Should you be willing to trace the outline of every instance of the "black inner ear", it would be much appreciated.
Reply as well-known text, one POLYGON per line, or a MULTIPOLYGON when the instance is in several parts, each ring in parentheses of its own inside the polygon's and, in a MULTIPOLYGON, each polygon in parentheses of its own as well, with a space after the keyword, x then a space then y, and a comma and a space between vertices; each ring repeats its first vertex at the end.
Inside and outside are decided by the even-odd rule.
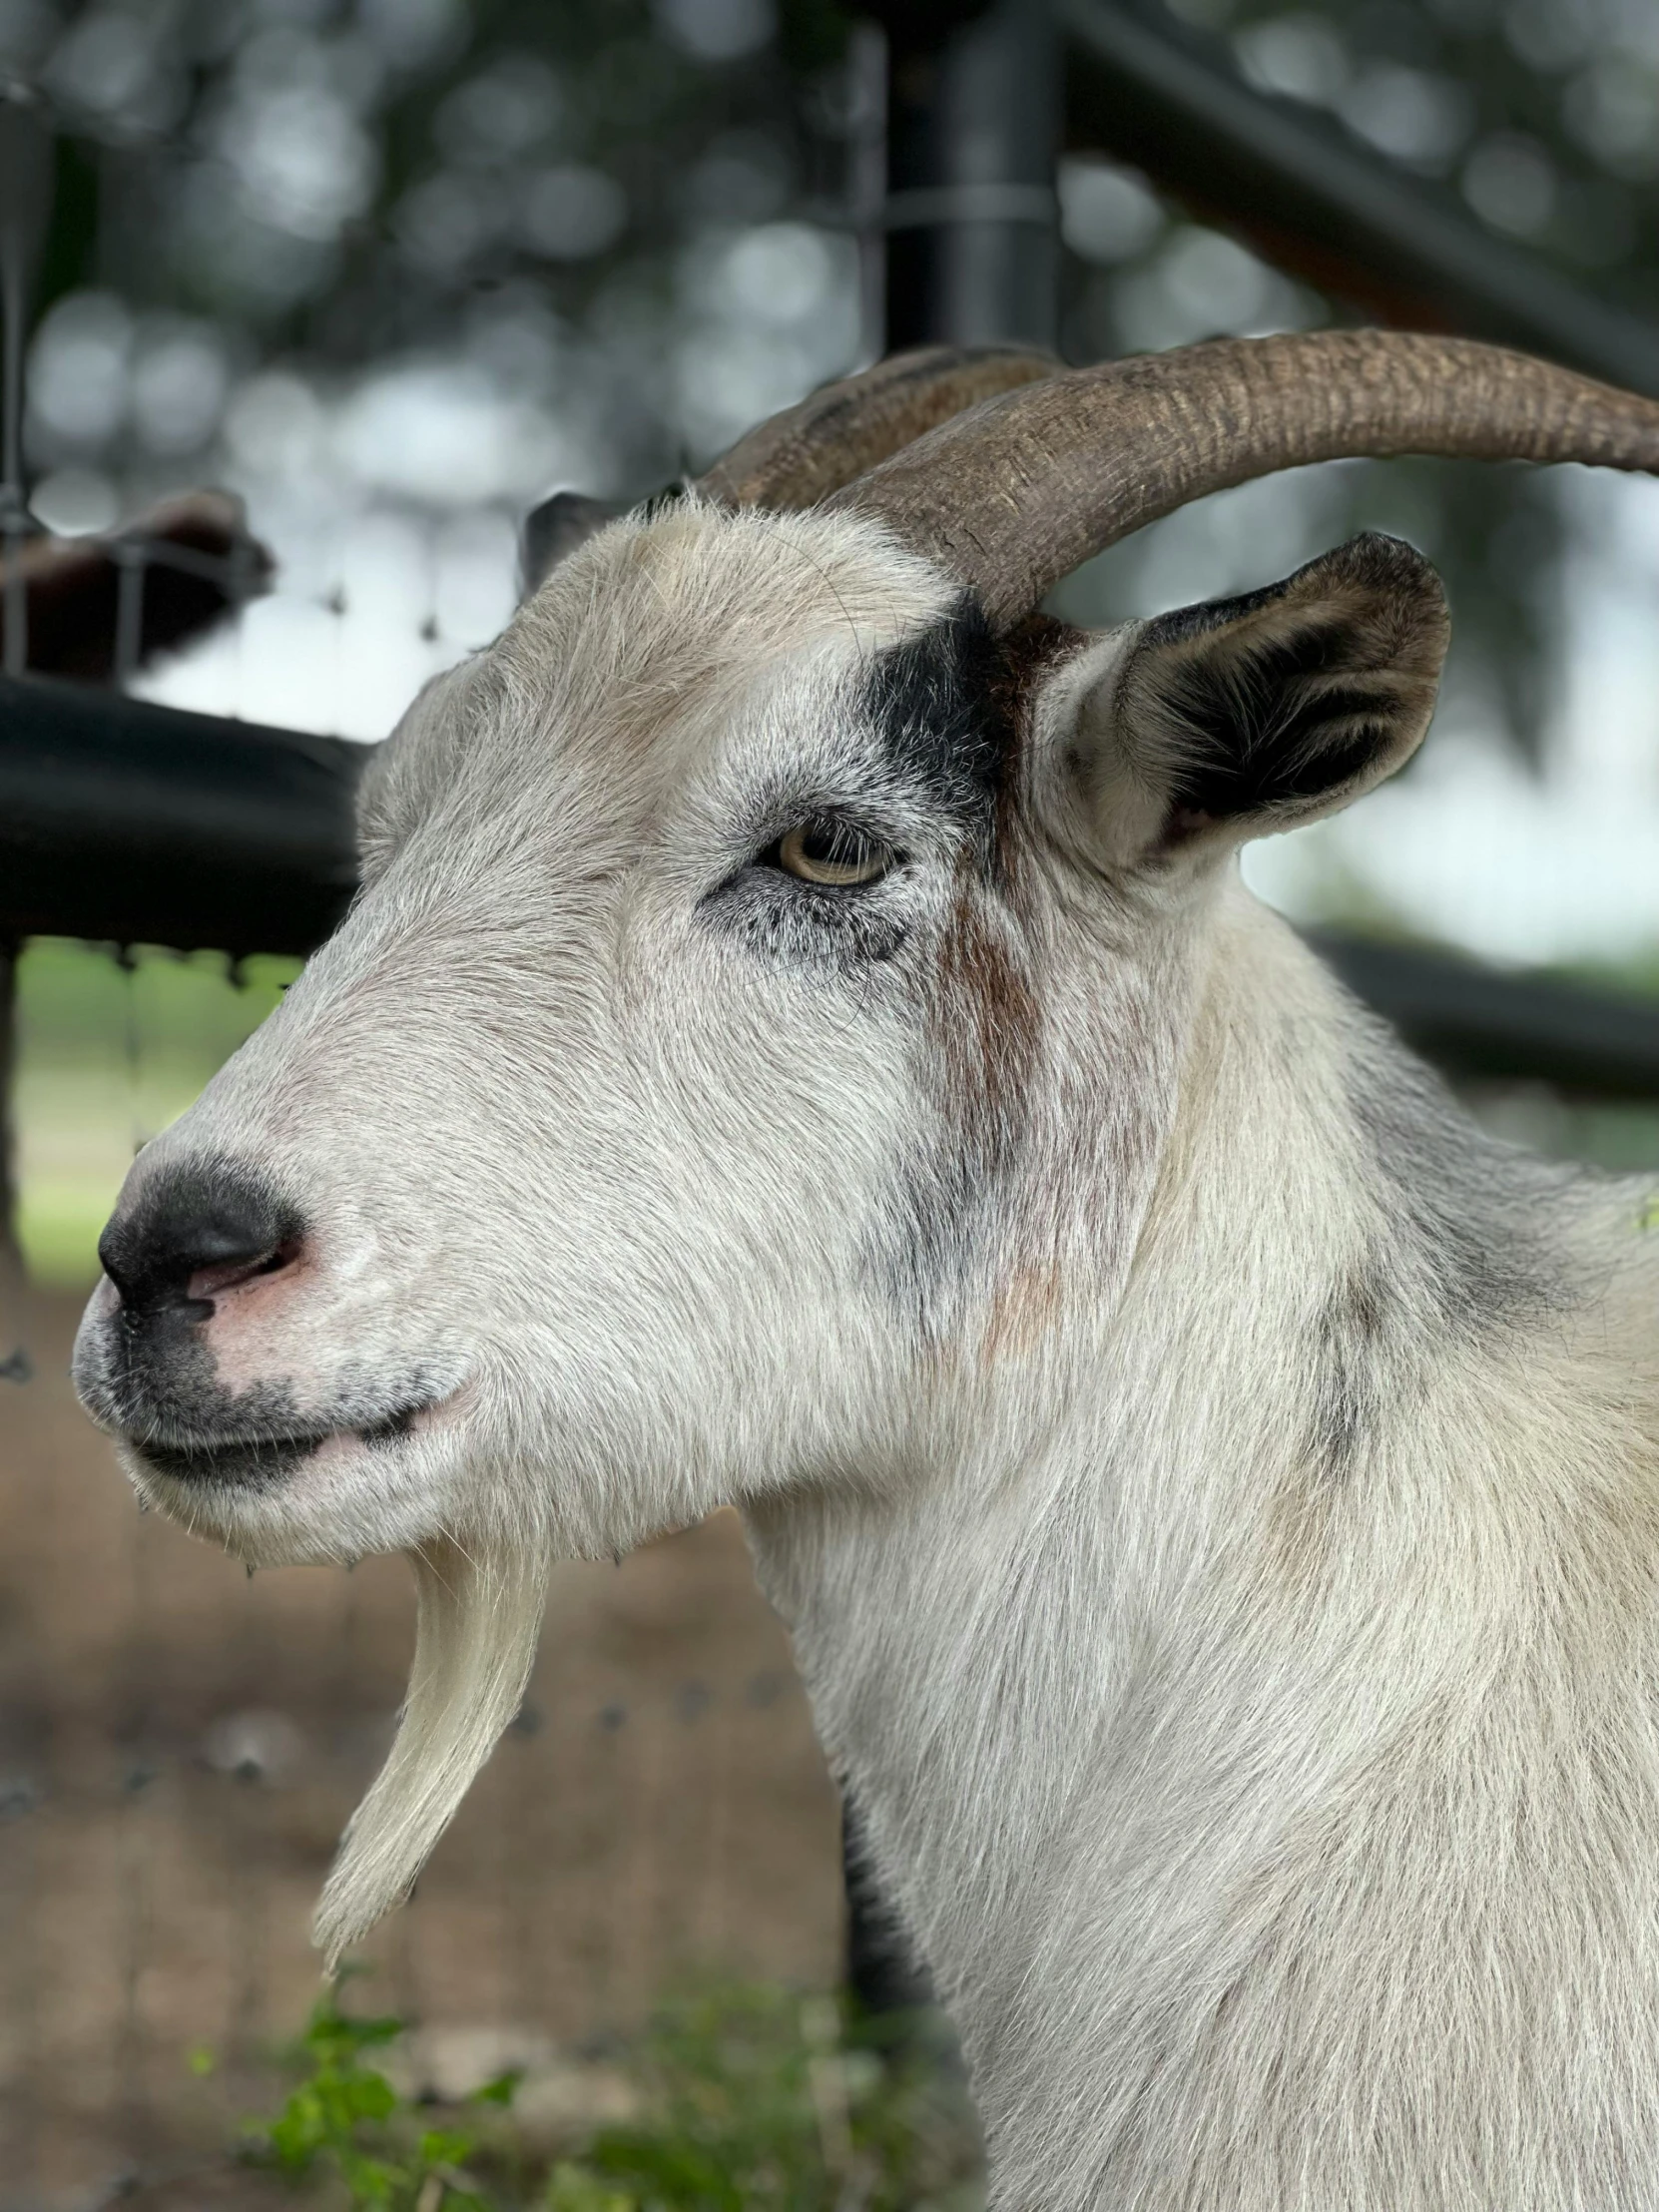
POLYGON ((1390 738, 1397 704, 1390 685, 1350 674, 1363 647, 1354 624, 1338 616, 1324 623, 1316 619, 1290 637, 1260 642, 1241 640, 1238 651, 1177 672, 1167 702, 1191 740, 1191 756, 1177 773, 1171 791, 1172 806, 1218 819, 1319 797, 1361 775, 1390 738))
POLYGON ((1419 741, 1430 715, 1447 633, 1439 580, 1421 555, 1398 541, 1368 534, 1262 591, 1183 609, 1148 623, 1136 643, 1121 697, 1134 754, 1166 791, 1172 836, 1220 822, 1261 816, 1265 827, 1314 814, 1398 766, 1419 741))

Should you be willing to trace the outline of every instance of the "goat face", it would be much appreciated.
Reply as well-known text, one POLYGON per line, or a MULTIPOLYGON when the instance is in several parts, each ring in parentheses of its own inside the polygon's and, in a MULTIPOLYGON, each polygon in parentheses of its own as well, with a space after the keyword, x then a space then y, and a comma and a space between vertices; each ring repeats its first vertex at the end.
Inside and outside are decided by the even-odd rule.
MULTIPOLYGON (((922 1207, 930 1117, 916 1017, 954 913, 985 874, 1001 765, 981 676, 989 641, 952 616, 952 590, 869 527, 685 511, 614 528, 563 565, 492 651, 429 688, 371 767, 362 802, 364 887, 352 912, 265 1027, 135 1165, 102 1249, 108 1272, 83 1325, 75 1371, 88 1407, 120 1436, 141 1491, 252 1560, 330 1557, 508 1532, 582 1554, 608 1552, 756 1487, 890 1456, 912 1351, 894 1321, 910 1262, 897 1214, 922 1207)), ((994 894, 980 890, 985 957, 1017 960, 994 894)))
POLYGON ((959 591, 864 521, 685 510, 612 528, 559 569, 494 650, 430 688, 372 767, 363 802, 364 892, 275 1016, 135 1167, 102 1248, 108 1272, 84 1322, 75 1369, 88 1407, 121 1436, 141 1489, 254 1560, 347 1556, 451 1537, 606 1553, 731 1498, 906 1460, 924 1418, 972 1417, 975 1379, 1036 1341, 1065 1284, 1097 1313, 1125 1265, 1172 1098, 1192 931, 1178 927, 1230 834, 1368 780, 1419 734, 1433 677, 1390 696, 1436 613, 1415 556, 1374 540, 1269 594, 1091 641, 1049 625, 994 642, 959 591), (1265 679, 1256 758, 1240 769, 1238 723, 1265 679))

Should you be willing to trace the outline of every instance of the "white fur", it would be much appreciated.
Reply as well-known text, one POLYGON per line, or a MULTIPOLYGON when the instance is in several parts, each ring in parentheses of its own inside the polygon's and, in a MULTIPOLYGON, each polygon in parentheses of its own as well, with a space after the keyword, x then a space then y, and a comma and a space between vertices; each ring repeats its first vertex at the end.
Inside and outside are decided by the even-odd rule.
MULTIPOLYGON (((1019 868, 983 879, 887 771, 851 708, 869 654, 937 619, 950 587, 863 523, 688 511, 609 530, 560 568, 491 654, 439 685, 377 765, 365 809, 366 894, 274 1019, 135 1168, 135 1189, 187 1156, 255 1158, 304 1205, 315 1247, 304 1279, 215 1318, 223 1373, 282 1376, 306 1408, 369 1401, 376 1377, 419 1374, 442 1399, 395 1451, 340 1436, 280 1487, 206 1497, 134 1464, 150 1494, 254 1559, 409 1549, 422 1582, 421 1639, 404 1727, 329 1882, 318 1931, 331 1955, 399 1898, 521 1694, 547 1557, 611 1552, 733 1499, 745 1508, 764 1585, 790 1624, 826 1746, 962 2034, 988 2131, 998 2212, 1610 2212, 1659 2204, 1659 1783, 1654 1568, 1659 1558, 1659 1245, 1637 1186, 1554 1182, 1463 1138, 1290 932, 1246 897, 1224 858, 1138 873, 1111 803, 1110 720, 1089 707, 1117 645, 1050 682, 1022 765, 1019 868), (707 901, 774 821, 851 778, 889 809, 910 863, 889 887, 907 949, 852 976, 778 964, 707 920, 707 901)), ((89 1314, 79 1371, 94 1394, 109 1296, 89 1314)))
POLYGON ((482 1763, 478 1747, 491 1747, 518 1710, 533 1663, 544 1609, 547 1563, 533 1545, 502 1547, 497 1556, 476 1559, 451 1540, 437 1539, 410 1552, 417 1588, 417 1644, 405 1706, 391 1754, 350 1825, 318 1906, 314 1934, 332 1971, 344 1949, 403 1899, 482 1763))

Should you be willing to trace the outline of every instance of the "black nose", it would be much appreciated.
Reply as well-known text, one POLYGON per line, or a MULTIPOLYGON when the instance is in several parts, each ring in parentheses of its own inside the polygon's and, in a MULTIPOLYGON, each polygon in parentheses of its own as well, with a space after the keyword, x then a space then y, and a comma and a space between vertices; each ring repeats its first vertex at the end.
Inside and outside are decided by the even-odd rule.
POLYGON ((101 1262, 129 1314, 142 1315, 198 1302, 206 1312, 210 1295, 258 1273, 274 1272, 294 1257, 304 1233, 298 1213, 258 1175, 228 1162, 180 1164, 143 1185, 131 1204, 116 1212, 98 1246, 101 1262))

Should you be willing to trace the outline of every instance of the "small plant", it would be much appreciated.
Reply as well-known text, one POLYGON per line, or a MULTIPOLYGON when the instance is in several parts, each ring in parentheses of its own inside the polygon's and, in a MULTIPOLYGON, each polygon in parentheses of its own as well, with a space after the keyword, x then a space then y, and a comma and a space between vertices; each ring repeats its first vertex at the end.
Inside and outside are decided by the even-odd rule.
MULTIPOLYGON (((596 2127, 585 2145, 547 2170, 528 2161, 503 2128, 431 2127, 430 2114, 401 2097, 373 2059, 403 2031, 397 2019, 351 2017, 330 1997, 317 2007, 297 2049, 306 2071, 276 2118, 256 2132, 251 2155, 296 2182, 329 2178, 343 2184, 352 2212, 967 2212, 978 2203, 976 2140, 964 2093, 918 2023, 862 2020, 837 1998, 743 1986, 694 1994, 665 2009, 627 2057, 640 2097, 638 2118, 596 2127)), ((505 2076, 475 2094, 460 2119, 483 2120, 479 2106, 510 2105, 517 2077, 505 2076)))
MULTIPOLYGON (((355 2212, 492 2212, 465 2166, 477 2146, 471 2131, 411 2125, 417 2114, 365 2055, 397 2039, 404 2024, 394 2017, 353 2017, 342 2011, 333 1989, 316 2005, 296 2053, 308 2069, 273 2122, 253 2132, 250 2155, 295 2182, 327 2175, 344 2183, 355 2212)), ((516 2077, 507 2075, 478 2091, 472 2102, 509 2102, 516 2077)))
POLYGON ((828 1996, 801 1997, 775 1988, 743 1988, 692 1997, 664 2011, 642 2041, 633 2064, 646 2100, 641 2121, 599 2130, 578 2165, 564 2169, 566 2190, 609 2186, 618 2196, 552 2196, 556 2212, 908 2212, 972 2169, 971 2133, 959 2101, 942 2094, 937 2065, 892 2022, 859 2021, 842 2002, 828 1996))

